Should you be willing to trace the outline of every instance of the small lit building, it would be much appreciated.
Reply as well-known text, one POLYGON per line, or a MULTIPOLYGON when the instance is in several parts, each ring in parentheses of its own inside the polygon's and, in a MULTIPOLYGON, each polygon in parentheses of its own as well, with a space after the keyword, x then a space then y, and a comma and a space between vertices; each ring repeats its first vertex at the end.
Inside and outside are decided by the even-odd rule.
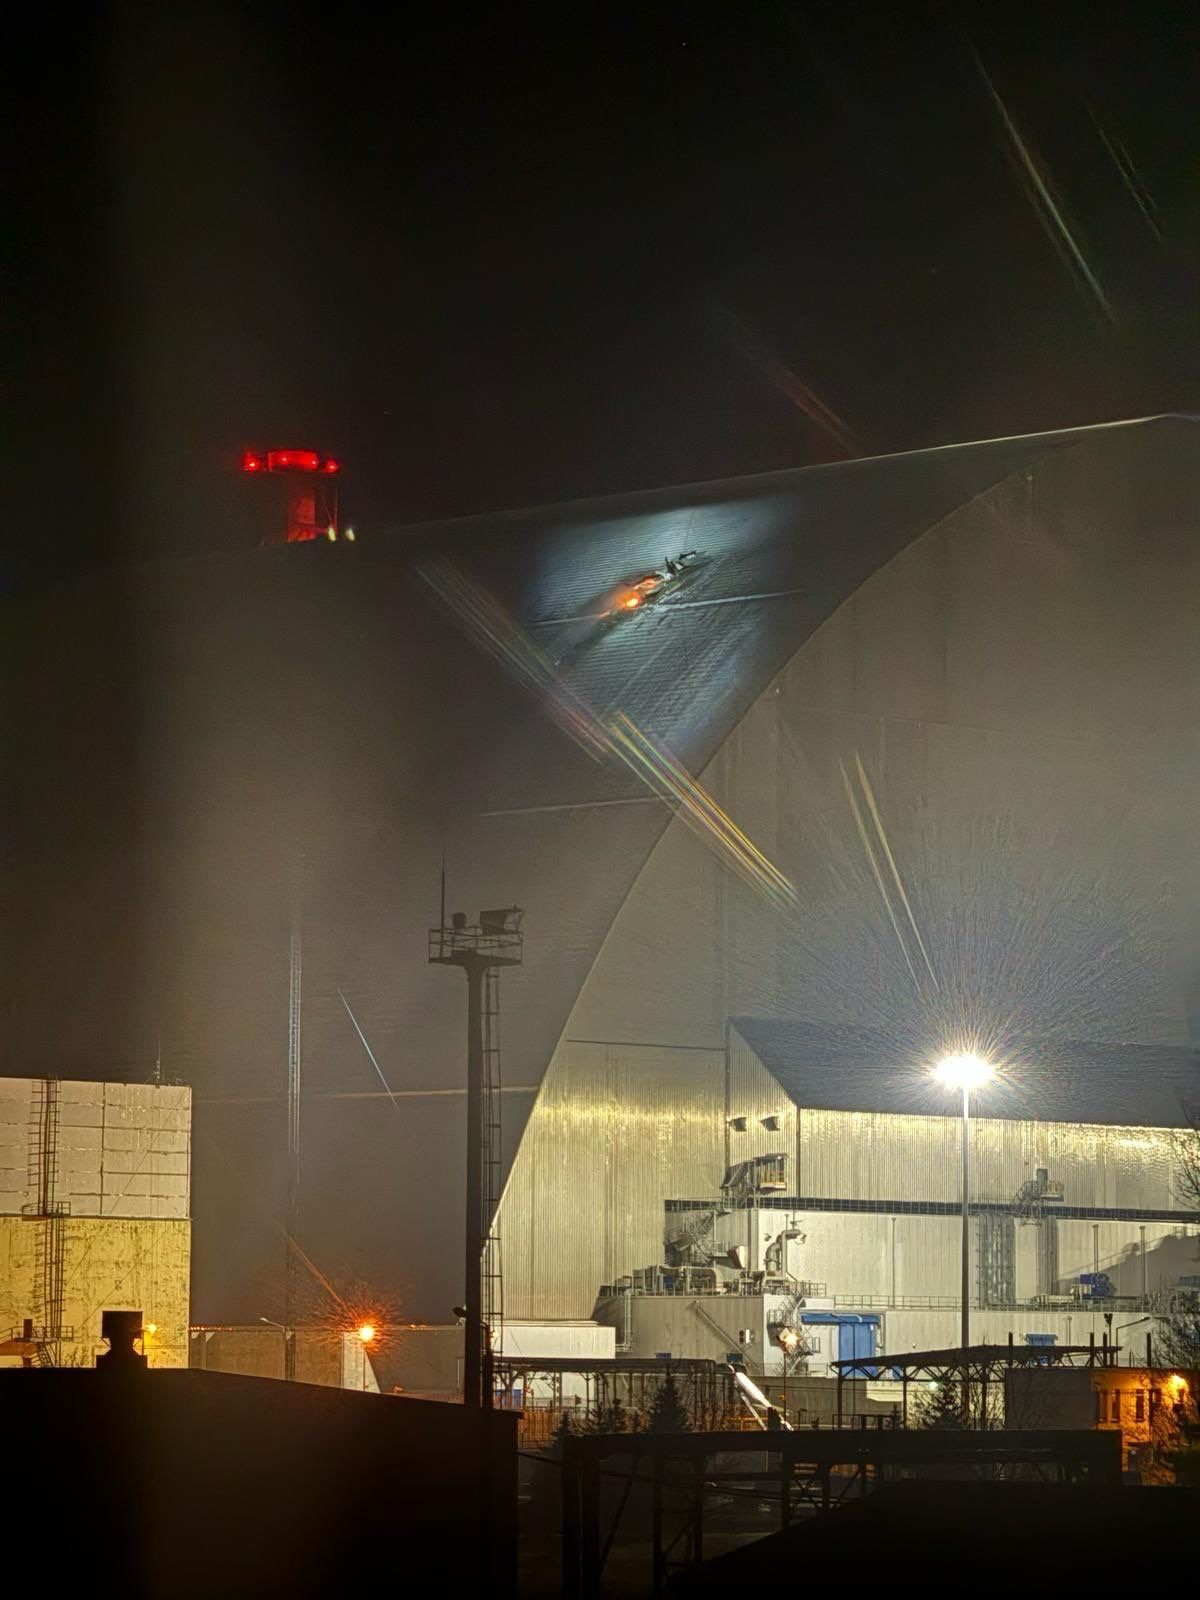
POLYGON ((107 1347, 100 1335, 103 1310, 135 1309, 143 1314, 145 1352, 151 1366, 186 1367, 190 1280, 191 1089, 181 1086, 27 1078, 0 1078, 0 1365, 89 1366, 107 1347))
MULTIPOLYGON (((463 1326, 458 1323, 439 1325, 411 1325, 390 1330, 389 1368, 395 1392, 426 1399, 458 1400, 462 1390, 463 1326)), ((495 1352, 498 1356, 533 1362, 544 1359, 553 1364, 578 1360, 583 1366, 612 1359, 616 1353, 615 1329, 587 1319, 546 1322, 515 1319, 504 1321, 499 1328, 495 1352)), ((547 1402, 552 1395, 582 1402, 588 1395, 584 1379, 568 1372, 551 1384, 532 1377, 523 1392, 525 1403, 547 1402)))
POLYGON ((371 1357, 375 1330, 364 1340, 361 1329, 287 1328, 277 1323, 264 1321, 240 1325, 195 1325, 189 1331, 188 1365, 197 1370, 284 1380, 288 1346, 295 1341, 295 1382, 346 1389, 379 1394, 380 1386, 371 1357))
POLYGON ((1026 1368, 1007 1373, 1005 1380, 1006 1426, 1055 1429, 1097 1429, 1121 1432, 1123 1467, 1153 1478, 1170 1470, 1162 1459, 1165 1452, 1178 1447, 1180 1425, 1189 1413, 1194 1416, 1194 1397, 1200 1390, 1200 1372, 1131 1366, 1026 1368))

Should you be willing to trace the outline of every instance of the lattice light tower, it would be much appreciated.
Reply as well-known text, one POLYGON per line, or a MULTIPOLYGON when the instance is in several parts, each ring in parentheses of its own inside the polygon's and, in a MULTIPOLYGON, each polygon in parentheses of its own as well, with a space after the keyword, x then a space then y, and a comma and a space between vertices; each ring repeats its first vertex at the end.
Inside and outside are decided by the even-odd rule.
POLYGON ((498 969, 521 964, 523 958, 522 909, 514 906, 480 913, 477 924, 469 924, 465 913, 455 912, 449 924, 430 930, 428 962, 461 967, 467 979, 467 1168, 466 1196, 463 1403, 470 1408, 492 1407, 491 1344, 502 1310, 498 1249, 493 1226, 499 1195, 501 1165, 498 1015, 498 969))

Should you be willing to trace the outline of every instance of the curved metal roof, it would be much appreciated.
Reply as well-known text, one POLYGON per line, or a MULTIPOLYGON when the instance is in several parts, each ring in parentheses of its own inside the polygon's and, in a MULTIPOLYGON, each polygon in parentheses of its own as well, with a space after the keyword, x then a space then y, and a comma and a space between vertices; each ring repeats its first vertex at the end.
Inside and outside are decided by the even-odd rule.
MULTIPOLYGON (((27 674, 9 745, 15 788, 11 901, 22 937, 10 965, 10 1060, 20 1072, 148 1076, 161 1032, 164 1071, 193 1083, 199 1108, 196 1204, 221 1242, 198 1241, 198 1310, 228 1313, 211 1286, 261 1258, 259 1247, 228 1245, 234 1215, 277 1213, 281 1135, 270 1106, 227 1113, 203 1104, 278 1094, 284 1082, 288 884, 296 858, 305 857, 305 1081, 315 1091, 379 1088, 338 996, 344 991, 394 1088, 446 1090, 461 1082, 460 995, 448 977, 424 965, 424 927, 436 918, 439 864, 444 846, 453 905, 526 904, 526 969, 506 983, 505 1039, 508 1080, 536 1085, 608 927, 670 815, 627 766, 582 747, 563 730, 563 704, 601 722, 619 711, 694 772, 713 755, 775 672, 868 576, 952 510, 1057 451, 1103 446, 1138 451, 1152 492, 1184 496, 1191 420, 1167 417, 414 528, 344 546, 316 545, 152 566, 19 603, 10 636, 27 674), (687 589, 605 631, 583 624, 614 585, 692 547, 706 559, 687 589)), ((306 1119, 308 1214, 339 1239, 376 1211, 390 1234, 426 1204, 458 1212, 459 1107, 446 1096, 405 1102, 405 1122, 365 1119, 353 1101, 326 1101, 306 1119)), ((446 1245, 436 1231, 406 1244, 417 1302, 446 1245)))

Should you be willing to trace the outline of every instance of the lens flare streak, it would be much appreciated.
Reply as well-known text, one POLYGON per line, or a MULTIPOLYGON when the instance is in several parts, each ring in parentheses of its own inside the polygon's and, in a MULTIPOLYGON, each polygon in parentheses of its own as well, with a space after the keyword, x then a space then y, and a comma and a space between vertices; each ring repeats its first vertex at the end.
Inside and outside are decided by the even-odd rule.
POLYGON ((910 901, 902 881, 883 823, 875 797, 860 756, 856 750, 855 761, 858 777, 898 892, 935 989, 939 986, 927 948, 913 913, 910 901))
POLYGON ((797 901, 796 889, 723 809, 669 752, 655 745, 626 714, 620 713, 607 725, 614 753, 665 801, 675 806, 680 816, 694 833, 708 840, 743 879, 777 906, 794 905, 797 901))
POLYGON ((795 905, 798 900, 793 885, 668 750, 662 749, 622 711, 603 721, 579 695, 562 681, 551 662, 536 649, 490 594, 457 569, 444 562, 424 564, 417 569, 477 643, 540 701, 547 713, 592 759, 620 761, 656 798, 676 809, 693 832, 707 841, 746 882, 778 907, 795 905))
POLYGON ((607 742, 591 709, 561 681, 552 663, 502 609, 493 596, 448 562, 432 562, 419 565, 417 570, 478 645, 540 700, 553 721, 592 759, 600 762, 606 754, 607 742))
POLYGON ((1106 295, 1097 275, 1087 261, 1080 243, 1072 231, 1060 206, 1053 196, 1048 178, 1044 176, 977 54, 975 62, 1014 154, 1028 180, 1040 220, 1052 240, 1095 300, 1105 318, 1115 324, 1117 320, 1114 308, 1106 295))
POLYGON ((1124 186, 1157 240, 1161 243, 1164 239, 1164 231, 1159 220, 1155 203, 1139 177, 1135 165, 1120 139, 1115 136, 1110 137, 1094 111, 1089 108, 1089 113, 1097 134, 1112 162, 1124 186))
POLYGON ((338 988, 337 993, 362 1044, 366 1053, 393 1105, 397 1112, 401 1109, 396 1098, 381 1069, 361 1027, 358 1022, 342 990, 338 988))
POLYGON ((890 920, 915 989, 920 993, 920 983, 889 896, 848 774, 843 763, 839 759, 839 765, 847 798, 877 886, 890 920))
POLYGON ((766 380, 834 441, 848 458, 859 453, 858 441, 848 424, 806 383, 779 357, 771 352, 734 312, 723 306, 716 306, 713 314, 726 336, 743 358, 760 372, 766 380))

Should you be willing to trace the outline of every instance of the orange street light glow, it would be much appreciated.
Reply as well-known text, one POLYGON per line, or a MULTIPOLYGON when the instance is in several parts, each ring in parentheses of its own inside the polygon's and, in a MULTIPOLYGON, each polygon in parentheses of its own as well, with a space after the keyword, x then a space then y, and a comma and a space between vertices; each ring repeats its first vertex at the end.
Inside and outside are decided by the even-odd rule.
POLYGON ((371 1323, 363 1323, 357 1330, 357 1335, 361 1342, 365 1344, 372 1342, 376 1334, 376 1328, 371 1323))

